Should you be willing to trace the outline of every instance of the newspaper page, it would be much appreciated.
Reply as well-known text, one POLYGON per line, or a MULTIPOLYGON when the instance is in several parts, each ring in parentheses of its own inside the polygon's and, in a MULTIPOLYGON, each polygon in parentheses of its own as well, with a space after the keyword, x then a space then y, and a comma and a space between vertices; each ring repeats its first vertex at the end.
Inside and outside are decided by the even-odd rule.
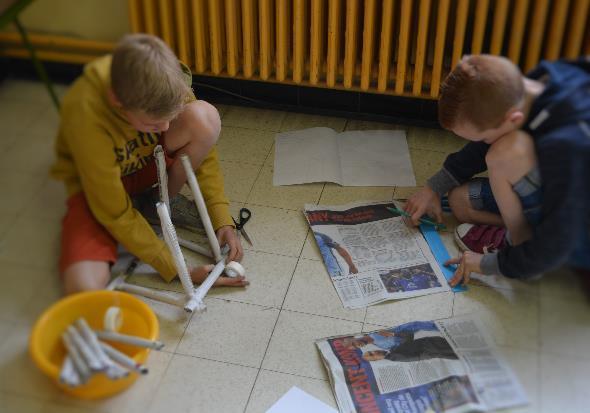
POLYGON ((426 241, 418 229, 408 227, 400 215, 387 209, 396 205, 392 202, 370 202, 366 201, 340 206, 305 205, 305 214, 313 232, 327 270, 345 308, 360 308, 387 300, 406 298, 451 290, 426 241))
POLYGON ((392 413, 451 412, 486 411, 523 405, 528 403, 525 393, 509 366, 497 352, 479 321, 471 316, 438 321, 415 321, 391 328, 355 335, 326 338, 316 342, 333 387, 340 412, 349 413, 385 412, 392 413))

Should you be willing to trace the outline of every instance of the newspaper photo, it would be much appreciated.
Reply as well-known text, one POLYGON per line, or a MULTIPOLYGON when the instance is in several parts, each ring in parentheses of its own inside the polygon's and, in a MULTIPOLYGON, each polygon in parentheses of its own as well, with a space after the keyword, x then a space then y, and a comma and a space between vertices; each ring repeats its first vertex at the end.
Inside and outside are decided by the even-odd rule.
POLYGON ((396 205, 392 202, 360 202, 341 206, 305 205, 304 212, 313 232, 327 270, 344 307, 354 309, 388 300, 406 298, 451 290, 426 241, 418 229, 408 227, 400 215, 387 209, 396 205))
POLYGON ((399 326, 358 335, 331 337, 316 342, 331 381, 340 412, 349 413, 387 412, 393 413, 449 412, 488 411, 524 405, 528 403, 526 395, 511 369, 496 349, 479 320, 472 316, 467 316, 443 320, 410 322, 399 326))

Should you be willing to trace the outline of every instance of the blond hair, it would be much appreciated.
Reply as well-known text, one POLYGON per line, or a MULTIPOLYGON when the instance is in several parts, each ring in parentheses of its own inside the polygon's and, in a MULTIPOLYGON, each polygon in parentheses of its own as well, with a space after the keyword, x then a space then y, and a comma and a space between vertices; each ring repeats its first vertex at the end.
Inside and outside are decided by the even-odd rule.
POLYGON ((488 55, 474 55, 465 57, 452 71, 447 77, 441 87, 441 94, 438 104, 439 122, 445 129, 451 129, 459 122, 467 121, 480 130, 484 130, 497 127, 502 123, 507 112, 520 103, 524 96, 524 82, 520 70, 510 61, 504 57, 488 55))
POLYGON ((146 34, 134 34, 124 36, 114 50, 111 67, 111 87, 116 97, 126 110, 140 110, 151 116, 158 118, 173 117, 179 113, 191 91, 190 87, 176 57, 169 47, 160 39, 154 36, 146 34))

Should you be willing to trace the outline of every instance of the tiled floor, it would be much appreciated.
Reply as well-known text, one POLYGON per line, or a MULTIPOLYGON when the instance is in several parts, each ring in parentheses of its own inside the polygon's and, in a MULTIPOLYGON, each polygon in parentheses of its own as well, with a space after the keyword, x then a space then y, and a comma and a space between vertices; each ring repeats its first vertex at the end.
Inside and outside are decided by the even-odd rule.
MULTIPOLYGON (((217 289, 207 298, 208 312, 190 317, 170 306, 150 301, 160 321, 165 351, 149 356, 150 375, 140 378, 128 392, 102 402, 84 402, 64 396, 35 368, 27 353, 27 341, 32 324, 41 311, 60 297, 56 268, 60 219, 64 211, 64 192, 61 184, 50 181, 45 173, 52 158, 51 145, 59 119, 40 83, 9 80, 0 85, 0 184, 4 190, 0 206, 0 264, 2 268, 0 294, 0 412, 263 412, 294 384, 329 404, 336 405, 325 372, 313 343, 315 339, 338 334, 353 333, 418 319, 437 319, 474 312, 482 318, 527 390, 532 405, 518 412, 575 412, 590 411, 586 395, 590 380, 590 308, 577 279, 565 271, 548 274, 541 282, 526 284, 488 276, 475 281, 468 292, 456 295, 445 293, 378 305, 361 310, 344 310, 330 282, 301 212, 303 203, 339 204, 364 199, 378 200, 407 197, 414 189, 402 188, 343 188, 329 183, 278 188, 271 186, 274 136, 277 131, 326 125, 338 130, 392 128, 396 125, 224 106, 220 106, 224 125, 219 144, 221 163, 234 213, 244 204, 254 212, 248 230, 254 242, 244 261, 252 284, 246 289, 217 289)), ((438 167, 447 153, 461 146, 463 142, 442 131, 408 128, 408 139, 419 187, 438 167)), ((163 286, 157 279, 137 276, 136 282, 163 286)))

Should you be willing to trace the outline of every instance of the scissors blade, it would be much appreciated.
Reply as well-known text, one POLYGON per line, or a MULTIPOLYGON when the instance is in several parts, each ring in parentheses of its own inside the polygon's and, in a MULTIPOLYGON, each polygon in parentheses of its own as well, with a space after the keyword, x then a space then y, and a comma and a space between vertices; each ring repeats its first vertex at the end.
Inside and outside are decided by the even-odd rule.
POLYGON ((249 236, 246 232, 244 228, 241 228, 239 232, 241 234, 251 247, 253 247, 253 244, 249 236))

